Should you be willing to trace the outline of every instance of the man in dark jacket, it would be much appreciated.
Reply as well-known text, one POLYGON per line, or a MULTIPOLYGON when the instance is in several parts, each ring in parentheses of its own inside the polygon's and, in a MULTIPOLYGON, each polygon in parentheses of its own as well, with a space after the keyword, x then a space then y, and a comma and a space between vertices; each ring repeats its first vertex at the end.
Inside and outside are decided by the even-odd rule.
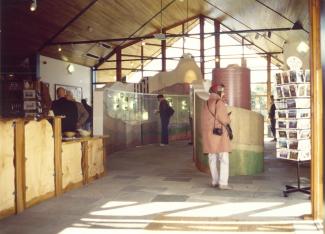
POLYGON ((271 102, 271 106, 269 112, 269 117, 271 124, 271 129, 274 139, 271 141, 275 141, 277 140, 276 137, 276 131, 275 124, 276 126, 275 112, 276 108, 274 102, 274 96, 272 95, 270 96, 271 102))
POLYGON ((163 146, 168 145, 168 126, 170 118, 173 113, 171 113, 171 108, 166 100, 162 94, 161 94, 157 96, 157 98, 159 102, 159 111, 161 122, 161 142, 160 146, 163 146))
POLYGON ((69 131, 74 131, 76 130, 76 126, 78 119, 78 114, 77 107, 75 103, 66 99, 66 91, 64 88, 60 87, 57 89, 57 93, 58 99, 52 102, 52 109, 56 117, 57 116, 65 116, 65 118, 62 118, 62 132, 69 131))
POLYGON ((86 130, 91 130, 92 126, 93 118, 93 110, 91 106, 87 104, 87 103, 86 99, 82 99, 81 102, 82 103, 84 107, 87 111, 89 115, 89 116, 86 122, 86 130))

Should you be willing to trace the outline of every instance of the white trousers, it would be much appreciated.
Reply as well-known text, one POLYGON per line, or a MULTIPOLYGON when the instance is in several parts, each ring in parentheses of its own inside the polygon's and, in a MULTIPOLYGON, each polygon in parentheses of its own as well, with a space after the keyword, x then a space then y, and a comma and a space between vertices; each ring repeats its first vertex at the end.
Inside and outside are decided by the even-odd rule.
POLYGON ((229 171, 229 153, 227 152, 222 152, 220 153, 209 153, 208 155, 209 159, 209 163, 210 171, 212 179, 212 185, 217 185, 215 184, 224 185, 228 185, 229 171), (217 159, 219 160, 220 170, 220 174, 218 174, 218 170, 217 159))

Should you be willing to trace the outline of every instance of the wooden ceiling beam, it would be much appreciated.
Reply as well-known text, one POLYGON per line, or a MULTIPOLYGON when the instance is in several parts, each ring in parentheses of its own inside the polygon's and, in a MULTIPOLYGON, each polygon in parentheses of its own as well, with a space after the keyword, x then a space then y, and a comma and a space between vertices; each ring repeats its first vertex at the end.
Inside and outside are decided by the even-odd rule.
MULTIPOLYGON (((105 39, 91 40, 77 41, 55 42, 50 43, 49 45, 57 45, 86 44, 90 44, 102 42, 107 42, 107 43, 111 42, 124 41, 134 41, 129 44, 126 46, 121 47, 124 48, 128 47, 145 39, 155 39, 155 36, 150 34, 150 35, 128 38, 117 38, 105 39)), ((295 29, 286 27, 282 28, 268 28, 252 29, 238 30, 222 31, 218 33, 219 32, 212 32, 204 33, 204 35, 228 34, 235 34, 248 33, 263 32, 286 31, 303 30, 299 28, 295 29)), ((199 33, 182 33, 180 34, 166 34, 166 38, 185 37, 198 36, 201 34, 199 33)), ((278 47, 282 49, 283 48, 277 45, 278 47)))
POLYGON ((84 8, 76 15, 69 21, 57 32, 41 46, 38 50, 39 51, 43 50, 47 45, 51 44, 52 41, 64 31, 75 21, 88 10, 99 0, 93 0, 84 8))
MULTIPOLYGON (((295 22, 294 22, 279 12, 267 5, 259 0, 255 0, 256 2, 262 5, 268 9, 279 15, 279 16, 293 24, 295 24, 295 22)), ((306 30, 303 28, 301 29, 307 33, 308 33, 310 32, 306 30)))
MULTIPOLYGON (((272 52, 268 52, 259 46, 257 45, 252 41, 246 38, 244 40, 256 47, 258 49, 262 51, 267 54, 268 53, 273 54, 272 52)), ((280 63, 283 64, 284 62, 273 56, 271 56, 272 58, 276 60, 280 63)), ((221 23, 220 23, 221 25, 229 30, 232 30, 229 27, 221 23)), ((210 17, 206 17, 212 20, 216 20, 210 17)), ((238 36, 242 37, 241 35, 238 36)), ((282 50, 284 49, 282 48, 281 48, 282 50)))
MULTIPOLYGON (((169 30, 176 27, 181 25, 185 23, 193 20, 199 17, 199 15, 196 15, 186 20, 181 21, 166 27, 165 27, 161 29, 167 31, 169 30)), ((132 41, 124 45, 123 44, 123 48, 125 48, 137 43, 146 38, 141 39, 141 38, 135 41, 132 41)), ((159 31, 161 30, 157 30, 153 32, 147 35, 147 36, 151 36, 151 38, 154 38, 154 34, 161 32, 159 31)))
MULTIPOLYGON (((237 19, 233 16, 223 10, 214 4, 212 3, 208 0, 202 0, 208 4, 221 12, 242 25, 243 25, 248 28, 250 29, 252 28, 248 26, 248 25, 237 19)), ((267 40, 274 45, 282 49, 282 47, 275 43, 271 40, 267 38, 265 39, 267 40)), ((277 36, 279 37, 285 41, 285 39, 278 35, 277 36)), ((212 19, 213 18, 207 17, 208 18, 212 19)), ((228 26, 227 28, 229 28, 228 26)))
MULTIPOLYGON (((120 47, 122 47, 125 42, 130 40, 130 38, 131 38, 144 27, 150 22, 157 16, 160 14, 163 14, 161 13, 176 1, 177 0, 173 0, 171 1, 163 7, 154 15, 143 24, 127 38, 120 43, 119 46, 120 47)), ((97 68, 101 65, 107 60, 108 56, 108 55, 99 60, 99 62, 93 67, 97 68)))

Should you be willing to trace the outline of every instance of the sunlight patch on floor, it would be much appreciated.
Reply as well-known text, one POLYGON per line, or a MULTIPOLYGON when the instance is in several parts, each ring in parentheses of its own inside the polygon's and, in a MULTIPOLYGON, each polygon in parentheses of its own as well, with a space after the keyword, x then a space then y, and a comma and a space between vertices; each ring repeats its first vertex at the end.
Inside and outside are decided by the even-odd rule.
POLYGON ((185 202, 152 202, 150 203, 140 204, 124 207, 112 209, 108 209, 97 211, 95 211, 90 213, 91 215, 104 216, 142 216, 155 214, 163 212, 171 212, 176 210, 190 208, 195 208, 193 207, 204 205, 210 203, 185 202))
POLYGON ((312 213, 311 212, 311 206, 310 202, 304 202, 302 203, 296 204, 283 207, 270 210, 253 214, 252 213, 251 217, 300 217, 303 215, 312 213))

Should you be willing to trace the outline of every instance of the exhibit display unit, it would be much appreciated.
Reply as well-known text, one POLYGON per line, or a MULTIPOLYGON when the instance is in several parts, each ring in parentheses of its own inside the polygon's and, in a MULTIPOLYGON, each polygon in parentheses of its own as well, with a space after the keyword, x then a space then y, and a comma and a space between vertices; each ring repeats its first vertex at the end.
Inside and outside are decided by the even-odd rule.
POLYGON ((297 192, 302 192, 310 195, 310 187, 301 187, 300 182, 300 165, 303 163, 309 162, 311 158, 310 125, 310 75, 309 70, 291 70, 276 74, 276 99, 275 103, 276 107, 276 137, 277 135, 276 155, 279 159, 296 161, 297 165, 297 186, 286 185, 286 190, 283 191, 283 195, 287 198, 288 193, 297 192))

